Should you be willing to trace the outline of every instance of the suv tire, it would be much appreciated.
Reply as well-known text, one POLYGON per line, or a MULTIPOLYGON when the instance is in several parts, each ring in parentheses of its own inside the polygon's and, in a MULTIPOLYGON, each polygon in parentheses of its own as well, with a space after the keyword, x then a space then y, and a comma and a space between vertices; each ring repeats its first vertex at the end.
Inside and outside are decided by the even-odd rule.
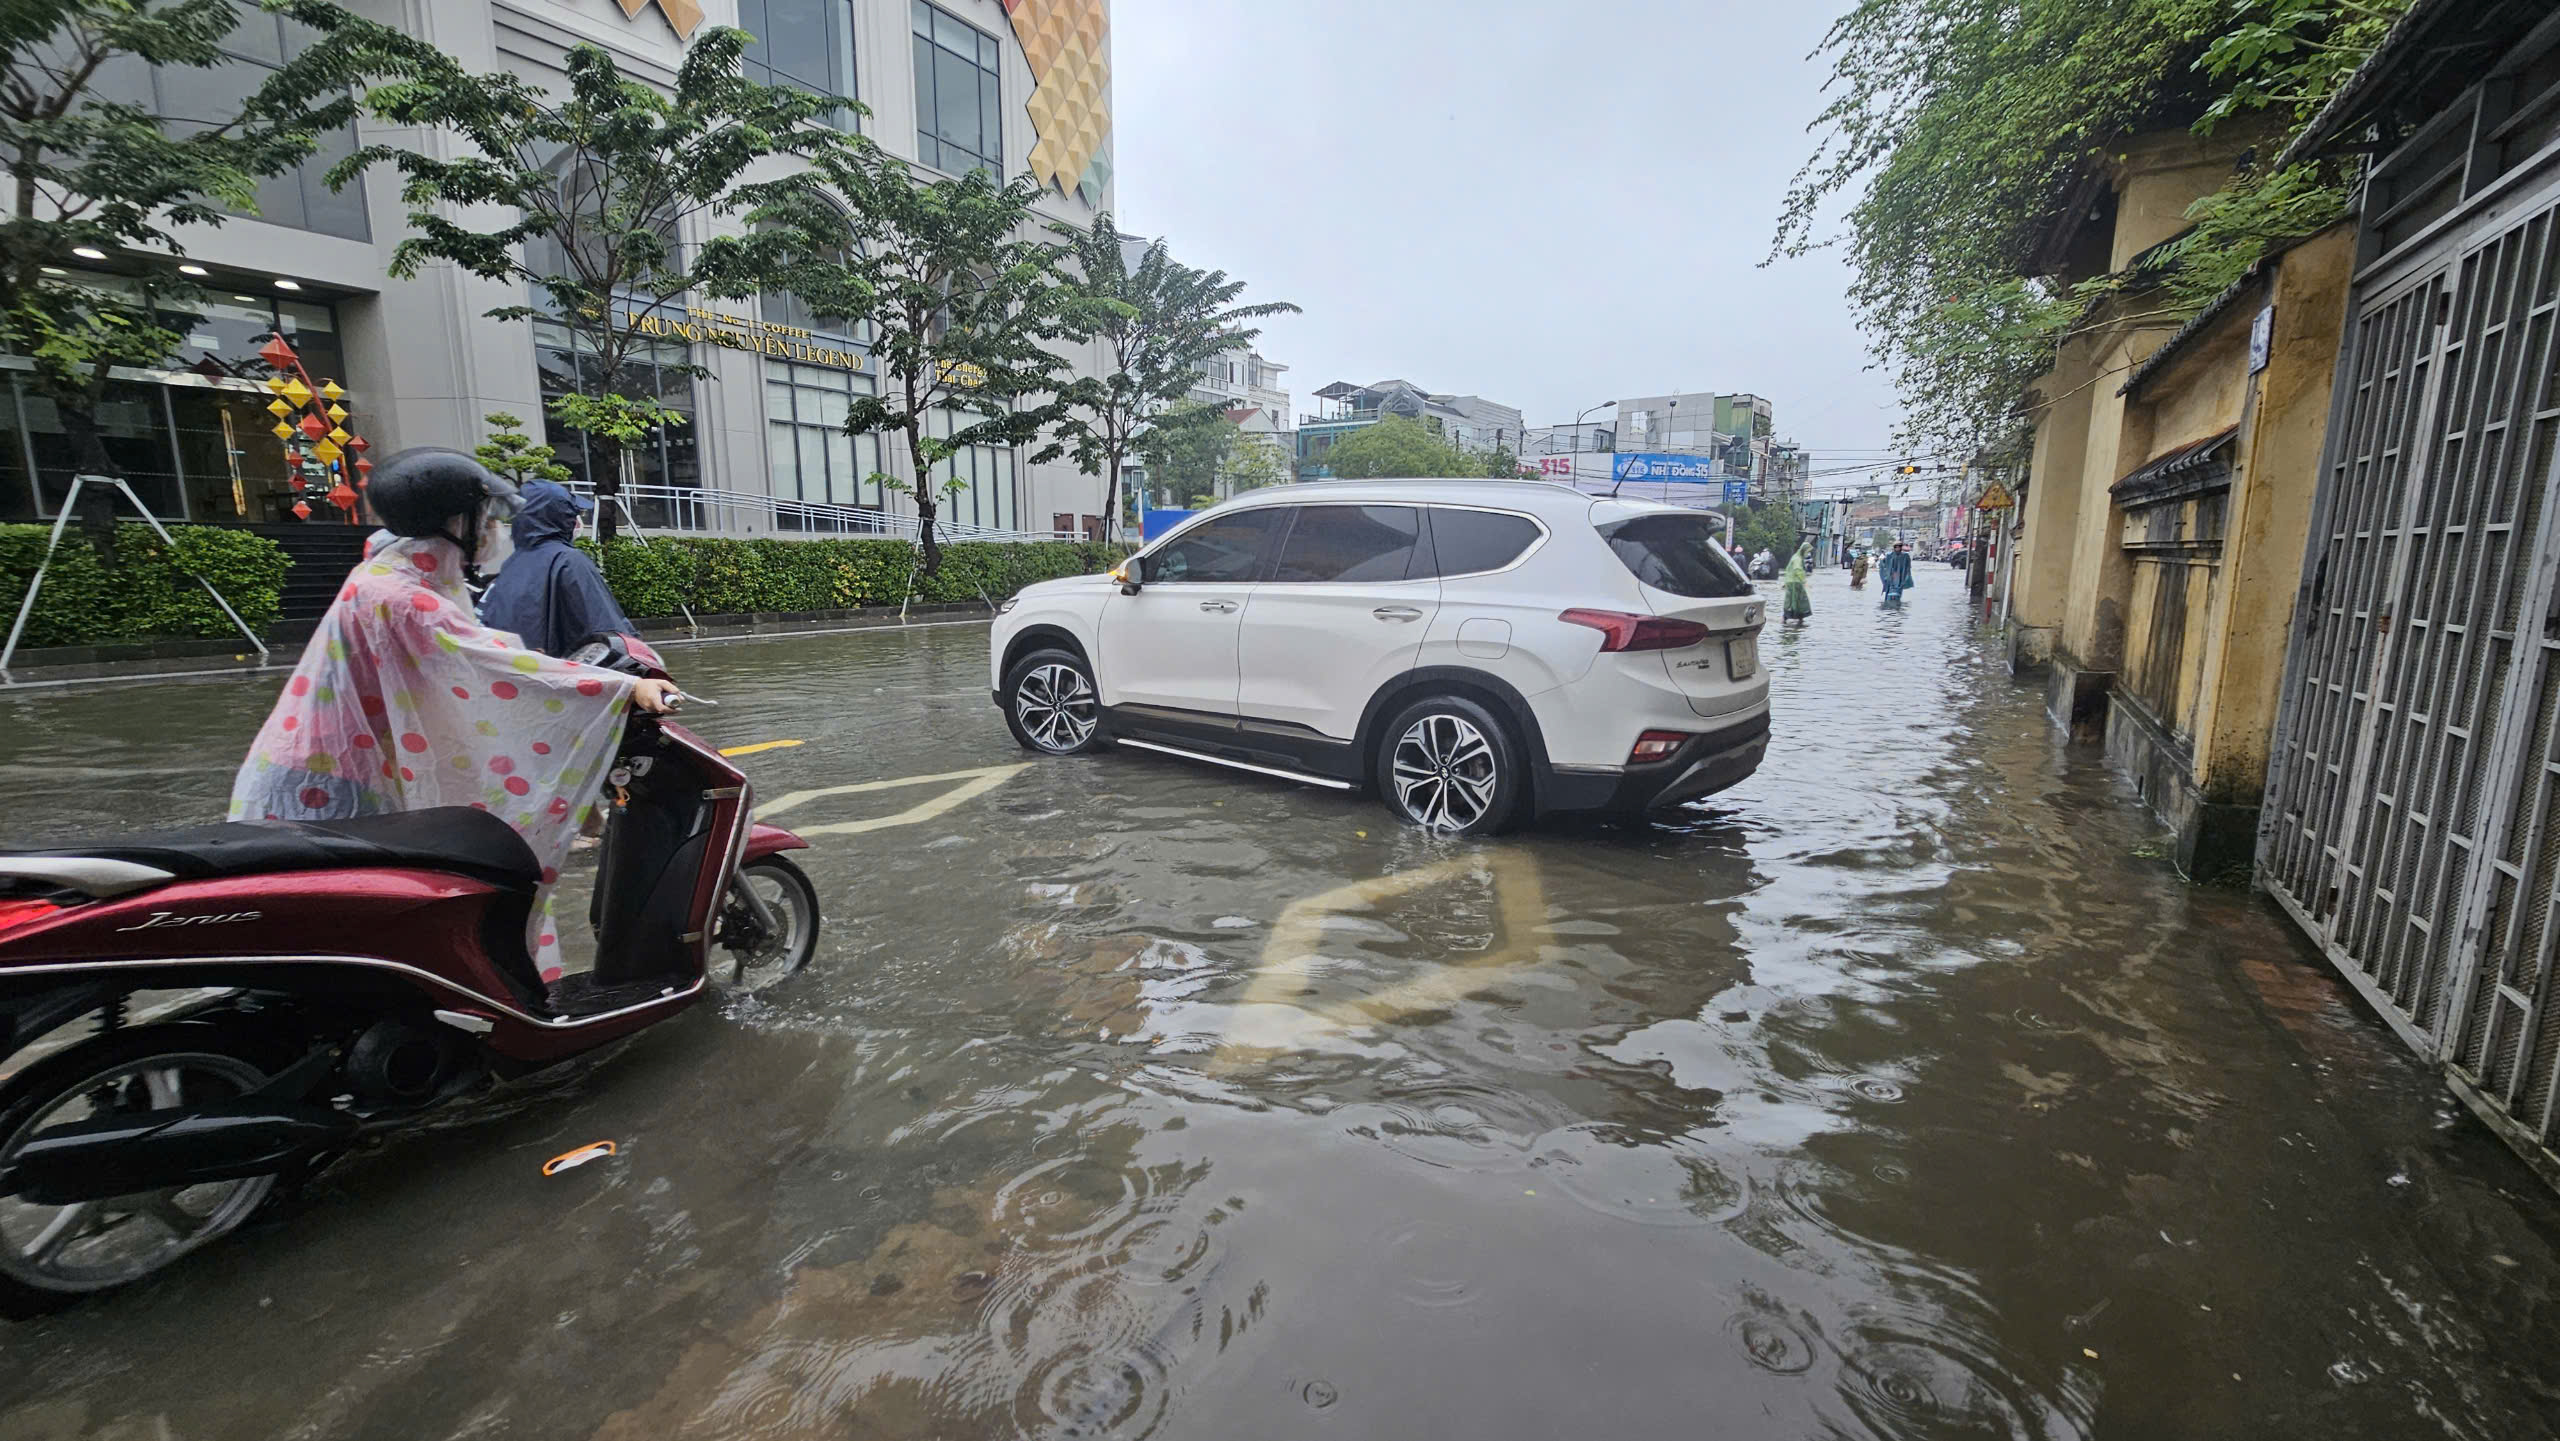
POLYGON ((1498 833, 1518 812, 1526 790, 1526 771, 1508 725, 1483 704, 1462 695, 1439 695, 1416 701, 1397 710, 1379 733, 1375 769, 1378 793, 1391 811, 1410 824, 1445 835, 1476 836, 1498 833))
POLYGON ((1060 756, 1082 754, 1101 749, 1108 743, 1101 732, 1098 690, 1088 663, 1071 651, 1046 647, 1022 656, 1007 673, 1001 706, 1006 724, 1019 744, 1039 754, 1060 756))

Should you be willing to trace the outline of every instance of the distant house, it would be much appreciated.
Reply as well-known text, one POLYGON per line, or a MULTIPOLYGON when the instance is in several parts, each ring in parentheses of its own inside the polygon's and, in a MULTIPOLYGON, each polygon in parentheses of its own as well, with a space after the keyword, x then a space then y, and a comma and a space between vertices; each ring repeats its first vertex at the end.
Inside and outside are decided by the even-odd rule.
POLYGON ((1416 421, 1464 451, 1489 455, 1501 449, 1519 450, 1525 432, 1520 410, 1473 395, 1435 394, 1404 379, 1388 379, 1365 385, 1337 381, 1314 392, 1324 409, 1299 419, 1295 450, 1301 475, 1312 479, 1329 475, 1321 457, 1342 438, 1392 415, 1416 421))

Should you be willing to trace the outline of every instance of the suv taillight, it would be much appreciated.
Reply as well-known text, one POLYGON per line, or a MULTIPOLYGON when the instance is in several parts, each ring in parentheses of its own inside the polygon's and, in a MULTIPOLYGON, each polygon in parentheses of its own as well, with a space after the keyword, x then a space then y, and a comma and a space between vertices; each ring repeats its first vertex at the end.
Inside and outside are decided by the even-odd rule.
POLYGON ((1572 608, 1559 613, 1562 621, 1599 630, 1604 634, 1603 652, 1676 649, 1703 642, 1711 632, 1705 625, 1685 620, 1587 608, 1572 608))
POLYGON ((1648 730, 1641 733, 1631 750, 1628 759, 1628 764, 1643 764, 1662 760, 1672 755, 1692 737, 1687 733, 1663 730, 1648 730))

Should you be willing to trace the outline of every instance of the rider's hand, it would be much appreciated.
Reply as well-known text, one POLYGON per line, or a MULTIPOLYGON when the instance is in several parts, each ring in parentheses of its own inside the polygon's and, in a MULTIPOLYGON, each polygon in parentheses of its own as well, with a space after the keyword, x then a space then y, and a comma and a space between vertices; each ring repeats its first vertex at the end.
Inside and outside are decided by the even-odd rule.
POLYGON ((670 680, 658 679, 642 679, 636 683, 632 695, 635 706, 642 711, 655 714, 664 714, 674 709, 675 698, 680 694, 679 688, 670 680))

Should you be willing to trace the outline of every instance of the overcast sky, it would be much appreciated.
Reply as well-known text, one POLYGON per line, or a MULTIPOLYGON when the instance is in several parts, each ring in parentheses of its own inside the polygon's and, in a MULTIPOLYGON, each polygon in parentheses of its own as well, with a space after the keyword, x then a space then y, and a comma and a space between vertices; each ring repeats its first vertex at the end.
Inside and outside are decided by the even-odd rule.
POLYGON ((1889 383, 1872 371, 1843 300, 1846 269, 1829 254, 1759 268, 1787 181, 1806 152, 1824 70, 1806 60, 1841 0, 1799 4, 1688 0, 1112 0, 1118 219, 1128 232, 1167 238, 1177 259, 1247 279, 1247 298, 1295 300, 1307 313, 1269 323, 1260 350, 1284 365, 1300 412, 1328 381, 1402 377, 1439 392, 1476 393, 1522 408, 1530 425, 1559 423, 1601 400, 1678 391, 1751 391, 1774 402, 1777 435, 1822 450, 1882 450, 1897 417, 1889 383))

